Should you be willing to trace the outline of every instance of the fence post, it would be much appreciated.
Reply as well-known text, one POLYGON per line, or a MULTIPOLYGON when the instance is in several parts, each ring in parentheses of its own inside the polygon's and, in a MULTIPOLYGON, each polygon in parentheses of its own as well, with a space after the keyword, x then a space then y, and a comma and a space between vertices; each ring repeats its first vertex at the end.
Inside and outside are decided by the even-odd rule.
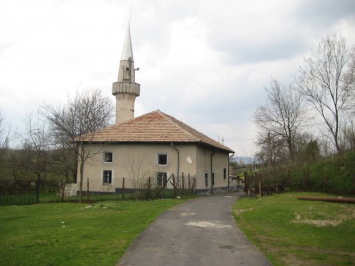
POLYGON ((152 198, 151 197, 151 177, 149 177, 148 180, 148 199, 152 198))
POLYGON ((261 187, 262 177, 260 173, 257 175, 258 179, 259 193, 260 199, 262 195, 261 187))
POLYGON ((5 192, 5 204, 8 204, 8 197, 7 186, 7 182, 5 179, 5 186, 4 184, 5 192))
POLYGON ((39 203, 39 195, 40 181, 40 177, 38 174, 36 184, 36 203, 39 203))
POLYGON ((61 201, 64 201, 65 193, 65 185, 63 185, 62 181, 59 182, 59 186, 61 193, 61 201))
POLYGON ((262 195, 262 187, 263 179, 263 175, 261 172, 259 176, 260 177, 259 182, 259 186, 260 198, 262 195))
POLYGON ((188 173, 188 188, 189 190, 192 189, 191 186, 190 173, 188 173))
POLYGON ((173 184, 174 194, 175 199, 177 195, 177 192, 175 184, 177 184, 175 182, 175 178, 176 177, 172 176, 173 180, 173 184))
POLYGON ((249 180, 248 173, 246 172, 244 172, 244 192, 247 193, 248 193, 249 187, 249 180))
POLYGON ((123 176, 122 183, 122 198, 124 201, 125 197, 125 179, 123 176))
POLYGON ((87 201, 88 203, 90 199, 89 190, 89 178, 87 178, 87 201))
POLYGON ((184 176, 184 172, 182 172, 182 188, 183 192, 185 188, 185 181, 184 176))

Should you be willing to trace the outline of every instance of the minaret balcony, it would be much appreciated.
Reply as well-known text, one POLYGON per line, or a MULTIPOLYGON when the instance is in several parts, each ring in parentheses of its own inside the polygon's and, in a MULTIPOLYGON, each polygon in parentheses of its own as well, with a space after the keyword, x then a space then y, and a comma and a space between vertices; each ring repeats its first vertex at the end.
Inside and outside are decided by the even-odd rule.
POLYGON ((114 82, 112 86, 112 94, 114 95, 124 93, 134 94, 138 96, 140 95, 140 84, 132 82, 114 82))

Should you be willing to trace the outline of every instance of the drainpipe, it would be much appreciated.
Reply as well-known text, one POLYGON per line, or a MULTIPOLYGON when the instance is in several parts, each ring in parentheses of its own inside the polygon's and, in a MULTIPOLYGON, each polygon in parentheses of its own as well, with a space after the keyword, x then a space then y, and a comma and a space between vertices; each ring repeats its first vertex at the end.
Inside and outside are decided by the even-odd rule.
POLYGON ((174 146, 173 142, 171 142, 171 146, 176 150, 177 154, 177 177, 176 182, 178 182, 179 176, 179 160, 180 162, 179 157, 179 151, 176 146, 174 146))
POLYGON ((229 192, 230 178, 230 159, 234 156, 235 152, 234 151, 230 157, 229 155, 228 166, 228 173, 227 171, 228 179, 228 185, 227 192, 229 192))
POLYGON ((213 177, 212 179, 213 174, 213 158, 214 154, 218 151, 218 147, 216 150, 211 153, 211 194, 215 194, 213 192, 213 184, 212 180, 215 178, 213 177))

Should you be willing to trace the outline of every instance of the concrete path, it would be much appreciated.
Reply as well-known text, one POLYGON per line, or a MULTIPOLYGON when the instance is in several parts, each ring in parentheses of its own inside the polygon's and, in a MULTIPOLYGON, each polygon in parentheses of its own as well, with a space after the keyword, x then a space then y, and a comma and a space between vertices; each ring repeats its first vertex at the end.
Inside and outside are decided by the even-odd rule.
POLYGON ((191 200, 169 210, 163 214, 142 233, 133 243, 118 263, 118 265, 154 266, 165 265, 171 266, 180 265, 226 265, 271 265, 270 263, 258 249, 254 245, 249 242, 241 231, 236 225, 231 210, 232 206, 241 194, 234 193, 214 196, 207 196, 191 200))

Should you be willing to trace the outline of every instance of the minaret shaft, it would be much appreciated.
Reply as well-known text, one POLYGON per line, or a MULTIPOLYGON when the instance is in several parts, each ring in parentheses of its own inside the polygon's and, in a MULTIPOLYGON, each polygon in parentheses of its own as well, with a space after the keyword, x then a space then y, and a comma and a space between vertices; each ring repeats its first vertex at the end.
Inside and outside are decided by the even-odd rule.
POLYGON ((135 70, 134 66, 132 45, 131 41, 131 37, 129 28, 128 28, 123 50, 118 74, 118 78, 117 82, 113 83, 112 88, 112 93, 116 98, 116 124, 122 123, 134 118, 134 109, 135 101, 136 97, 140 95, 140 84, 135 83, 135 70))

